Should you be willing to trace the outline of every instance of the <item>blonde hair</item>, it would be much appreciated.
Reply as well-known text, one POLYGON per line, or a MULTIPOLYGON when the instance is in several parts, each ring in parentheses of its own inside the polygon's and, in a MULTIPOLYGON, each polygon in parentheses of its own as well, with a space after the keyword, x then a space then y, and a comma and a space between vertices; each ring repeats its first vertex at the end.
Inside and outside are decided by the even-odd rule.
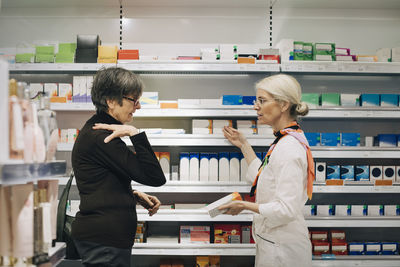
POLYGON ((288 102, 290 105, 290 116, 297 120, 297 116, 304 116, 308 114, 309 109, 306 103, 301 101, 301 87, 297 80, 293 77, 289 75, 283 74, 278 74, 267 77, 260 81, 256 83, 255 88, 264 90, 273 96, 274 100, 288 102))

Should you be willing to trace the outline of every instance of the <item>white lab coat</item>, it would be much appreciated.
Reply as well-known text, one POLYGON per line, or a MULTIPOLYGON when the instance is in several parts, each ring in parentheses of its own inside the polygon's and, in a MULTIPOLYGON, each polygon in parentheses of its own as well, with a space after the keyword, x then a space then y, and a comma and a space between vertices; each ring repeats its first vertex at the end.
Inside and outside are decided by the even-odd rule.
MULTIPOLYGON (((308 267, 312 265, 312 249, 307 227, 304 219, 303 208, 307 200, 307 160, 306 151, 297 139, 291 136, 286 135, 278 142, 271 155, 268 163, 260 175, 258 180, 256 196, 256 201, 259 205, 260 214, 255 214, 253 220, 253 236, 256 243, 256 267, 290 267, 294 266, 299 267, 308 267)), ((257 174, 261 161, 257 158, 251 162, 248 169, 247 178, 249 182, 253 182, 257 174)))

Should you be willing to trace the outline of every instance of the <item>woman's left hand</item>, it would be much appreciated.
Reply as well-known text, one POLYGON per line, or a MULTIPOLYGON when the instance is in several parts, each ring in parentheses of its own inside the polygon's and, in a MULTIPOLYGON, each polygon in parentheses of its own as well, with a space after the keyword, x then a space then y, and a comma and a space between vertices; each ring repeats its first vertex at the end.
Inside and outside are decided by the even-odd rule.
POLYGON ((138 198, 138 201, 142 206, 148 210, 150 216, 154 215, 158 210, 161 204, 157 197, 138 191, 134 190, 136 191, 133 191, 134 195, 138 198))
POLYGON ((130 125, 126 125, 122 124, 123 125, 115 124, 110 124, 96 123, 93 127, 94 130, 102 129, 105 130, 113 131, 113 133, 106 137, 104 141, 106 143, 110 142, 112 139, 120 137, 129 136, 133 136, 139 133, 139 131, 134 126, 130 125))
POLYGON ((222 210, 227 210, 223 213, 225 214, 236 215, 246 209, 246 202, 244 201, 233 201, 229 203, 221 206, 217 209, 222 210))

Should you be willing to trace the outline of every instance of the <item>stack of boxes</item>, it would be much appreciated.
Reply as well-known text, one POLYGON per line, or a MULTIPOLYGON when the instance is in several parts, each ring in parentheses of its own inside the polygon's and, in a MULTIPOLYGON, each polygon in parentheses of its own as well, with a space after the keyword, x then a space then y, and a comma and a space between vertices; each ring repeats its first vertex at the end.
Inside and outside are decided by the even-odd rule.
POLYGON ((35 63, 54 63, 54 54, 55 50, 53 45, 50 45, 46 46, 36 46, 35 51, 36 49, 35 56, 35 63))
POLYGON ((76 44, 77 43, 60 43, 59 46, 58 52, 55 57, 55 63, 74 63, 75 58, 76 44))
POLYGON ((299 41, 295 41, 294 44, 294 56, 293 54, 294 60, 305 60, 309 61, 313 60, 313 47, 312 43, 307 43, 299 41))

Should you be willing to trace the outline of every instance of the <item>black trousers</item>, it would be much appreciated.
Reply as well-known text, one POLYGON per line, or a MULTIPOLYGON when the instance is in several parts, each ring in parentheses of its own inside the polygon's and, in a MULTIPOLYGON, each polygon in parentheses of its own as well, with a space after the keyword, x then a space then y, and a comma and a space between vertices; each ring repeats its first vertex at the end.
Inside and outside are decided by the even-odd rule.
POLYGON ((80 255, 82 259, 82 264, 86 267, 131 267, 131 249, 124 249, 106 246, 92 242, 76 240, 74 240, 77 250, 80 255))

